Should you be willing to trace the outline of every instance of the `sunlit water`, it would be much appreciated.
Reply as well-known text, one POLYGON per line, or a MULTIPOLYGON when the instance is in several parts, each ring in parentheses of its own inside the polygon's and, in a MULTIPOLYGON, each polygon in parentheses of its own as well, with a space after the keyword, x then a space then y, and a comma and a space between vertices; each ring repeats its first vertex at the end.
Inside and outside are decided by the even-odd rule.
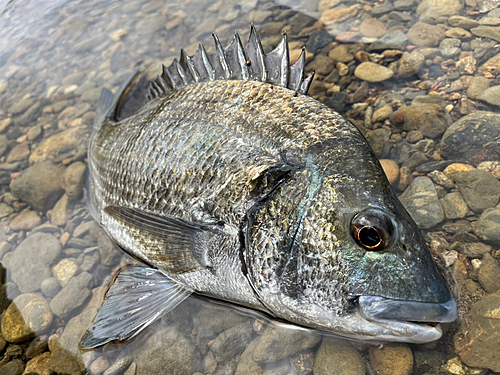
MULTIPOLYGON (((396 346, 392 354, 362 343, 326 338, 319 333, 303 330, 242 309, 192 297, 130 342, 109 344, 94 351, 80 352, 78 343, 101 304, 105 290, 120 267, 133 261, 111 243, 90 217, 81 194, 71 195, 71 187, 81 192, 82 164, 86 163, 86 146, 101 89, 115 90, 139 64, 152 79, 178 55, 181 47, 193 55, 200 41, 212 52, 211 32, 215 31, 225 46, 237 30, 246 41, 251 21, 258 28, 266 52, 279 43, 283 31, 287 31, 293 59, 305 44, 311 60, 307 70, 317 72, 310 94, 349 117, 367 135, 380 158, 396 160, 400 167, 419 151, 432 161, 443 132, 397 130, 402 118, 387 115, 377 122, 370 113, 389 104, 394 112, 403 104, 410 105, 414 97, 432 92, 443 97, 436 110, 446 127, 463 116, 478 110, 496 111, 496 107, 481 101, 468 101, 467 84, 472 75, 486 76, 493 86, 498 83, 494 67, 487 76, 476 69, 497 53, 495 41, 483 39, 486 58, 482 55, 471 73, 455 66, 457 61, 472 55, 481 41, 471 35, 432 50, 397 37, 406 33, 422 15, 416 14, 417 2, 379 2, 223 0, 215 1, 47 1, 0 1, 0 147, 3 153, 0 163, 1 224, 0 258, 6 271, 2 309, 6 309, 1 326, 5 346, 0 366, 9 366, 21 374, 27 361, 26 373, 152 374, 251 374, 329 374, 485 374, 488 370, 469 369, 457 359, 456 346, 458 323, 443 325, 444 338, 431 344, 396 346), (361 61, 374 61, 386 66, 417 47, 425 61, 411 62, 419 67, 407 74, 395 67, 396 75, 381 82, 364 84, 352 74, 361 61), (23 181, 21 200, 12 195, 12 184, 22 171, 37 163, 51 164, 46 171, 34 175, 41 180, 23 181), (15 300, 31 330, 26 328, 10 301, 15 300), (331 51, 341 43, 349 47, 347 51, 331 51), (400 145, 407 140, 411 152, 400 145), (328 11, 345 8, 336 15, 328 11), (460 47, 457 53, 445 50, 460 47)), ((482 213, 466 209, 454 219, 440 219, 423 232, 451 278, 458 261, 465 279, 452 286, 457 294, 463 284, 470 288, 459 304, 460 321, 467 321, 471 305, 487 293, 478 283, 477 269, 484 253, 491 254, 497 265, 499 242, 492 241, 476 254, 463 254, 462 245, 480 240, 470 226, 482 213)), ((448 15, 461 14, 474 20, 482 17, 469 2, 454 11, 452 1, 442 7, 451 11, 445 16, 427 17, 426 22, 447 25, 448 15)), ((418 171, 414 163, 407 171, 407 182, 401 177, 393 183, 400 195, 414 176, 424 176, 435 169, 418 171)), ((457 190, 443 182, 436 185, 439 199, 457 190)), ((499 160, 493 151, 470 163, 499 160)), ((489 359, 482 367, 492 366, 489 359)))

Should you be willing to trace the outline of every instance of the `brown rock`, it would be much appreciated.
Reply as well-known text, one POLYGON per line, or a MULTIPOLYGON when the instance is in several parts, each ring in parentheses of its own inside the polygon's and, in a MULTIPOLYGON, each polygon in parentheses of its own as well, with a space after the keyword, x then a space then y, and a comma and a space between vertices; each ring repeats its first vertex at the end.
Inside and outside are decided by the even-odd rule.
POLYGON ((52 374, 48 367, 49 365, 50 357, 51 353, 47 352, 40 355, 30 360, 26 365, 24 374, 29 374, 33 373, 39 375, 50 375, 52 374))
POLYGON ((453 181, 456 173, 465 173, 475 169, 475 168, 470 165, 466 164, 458 163, 453 163, 444 169, 443 173, 444 173, 446 177, 453 181))
POLYGON ((388 159, 381 159, 380 162, 383 169, 391 185, 398 181, 399 175, 399 169, 398 165, 395 161, 388 159))
POLYGON ((83 191, 83 187, 85 183, 85 177, 86 165, 81 162, 75 162, 68 167, 62 181, 64 190, 66 191, 66 194, 70 200, 77 199, 81 197, 83 191))
POLYGON ((442 28, 435 26, 430 25, 425 23, 418 22, 411 27, 407 34, 409 41, 414 44, 421 47, 437 47, 442 40, 443 40, 445 36, 445 32, 442 28))
POLYGON ((56 204, 53 209, 48 211, 47 214, 53 224, 61 226, 65 225, 67 221, 68 217, 68 204, 69 198, 65 193, 61 198, 56 204))
POLYGON ((10 163, 23 160, 27 158, 30 154, 30 150, 29 147, 28 142, 22 142, 11 150, 8 157, 7 158, 7 162, 10 163))
POLYGON ((386 28, 384 24, 378 20, 374 18, 367 18, 362 22, 360 26, 360 33, 367 37, 376 38, 380 37, 385 34, 386 30, 386 28))
POLYGON ((488 293, 493 293, 500 290, 500 267, 497 260, 492 257, 489 253, 485 253, 483 257, 479 270, 478 275, 478 280, 484 290, 488 293))
POLYGON ((390 344, 384 345, 381 349, 372 346, 369 350, 369 354, 370 362, 376 374, 383 375, 409 375, 412 373, 413 365, 413 355, 411 350, 406 344, 390 344))
POLYGON ((34 211, 29 210, 25 210, 12 220, 10 224, 10 228, 15 231, 20 230, 30 230, 41 224, 41 219, 39 215, 34 211))
POLYGON ((359 8, 357 4, 347 8, 338 8, 327 10, 322 13, 320 21, 327 25, 328 25, 344 21, 348 19, 357 15, 359 8))
POLYGON ((52 136, 42 141, 30 156, 30 163, 37 163, 49 159, 54 159, 58 154, 73 148, 75 148, 79 145, 84 143, 84 133, 83 129, 77 128, 72 128, 52 136))

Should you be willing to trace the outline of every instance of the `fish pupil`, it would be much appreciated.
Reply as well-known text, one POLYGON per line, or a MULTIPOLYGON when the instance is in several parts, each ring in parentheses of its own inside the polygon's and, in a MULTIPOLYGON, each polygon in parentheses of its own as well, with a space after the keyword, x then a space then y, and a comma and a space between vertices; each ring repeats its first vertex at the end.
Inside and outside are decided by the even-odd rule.
POLYGON ((369 248, 371 248, 375 247, 379 245, 381 241, 381 238, 378 232, 375 228, 367 226, 366 226, 362 228, 361 228, 358 235, 359 237, 360 242, 365 246, 369 248))

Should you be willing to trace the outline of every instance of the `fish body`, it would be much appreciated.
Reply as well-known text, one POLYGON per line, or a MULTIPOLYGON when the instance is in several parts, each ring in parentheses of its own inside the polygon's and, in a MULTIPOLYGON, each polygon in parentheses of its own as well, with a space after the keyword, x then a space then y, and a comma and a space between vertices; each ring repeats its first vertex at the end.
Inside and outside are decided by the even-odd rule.
POLYGON ((134 115, 120 120, 117 115, 126 93, 134 84, 134 75, 115 96, 103 91, 89 148, 88 200, 93 216, 119 246, 149 266, 130 269, 119 275, 95 321, 82 343, 82 347, 93 347, 117 338, 121 339, 136 334, 153 320, 172 309, 193 291, 259 310, 294 323, 358 339, 412 342, 428 342, 441 337, 440 329, 424 323, 453 321, 456 316, 456 308, 450 291, 436 268, 419 230, 393 193, 376 157, 360 132, 342 116, 305 94, 312 78, 304 76, 305 55, 289 67, 286 37, 274 51, 265 55, 254 28, 244 49, 237 36, 225 50, 216 39, 216 54, 208 56, 202 46, 191 59, 185 53, 152 84, 147 103, 134 115), (151 309, 151 301, 143 303, 140 296, 154 296, 160 300, 151 309), (117 312, 116 306, 130 305, 117 312))

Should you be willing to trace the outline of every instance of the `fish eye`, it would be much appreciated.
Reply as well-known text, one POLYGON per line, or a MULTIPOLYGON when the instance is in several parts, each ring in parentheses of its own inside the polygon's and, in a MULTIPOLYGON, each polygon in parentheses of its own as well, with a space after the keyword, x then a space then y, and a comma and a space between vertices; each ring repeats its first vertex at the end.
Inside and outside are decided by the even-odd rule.
POLYGON ((386 249, 390 245, 394 230, 394 227, 390 218, 381 212, 377 211, 369 210, 358 213, 351 221, 351 235, 357 244, 366 250, 373 251, 378 251, 386 249))

